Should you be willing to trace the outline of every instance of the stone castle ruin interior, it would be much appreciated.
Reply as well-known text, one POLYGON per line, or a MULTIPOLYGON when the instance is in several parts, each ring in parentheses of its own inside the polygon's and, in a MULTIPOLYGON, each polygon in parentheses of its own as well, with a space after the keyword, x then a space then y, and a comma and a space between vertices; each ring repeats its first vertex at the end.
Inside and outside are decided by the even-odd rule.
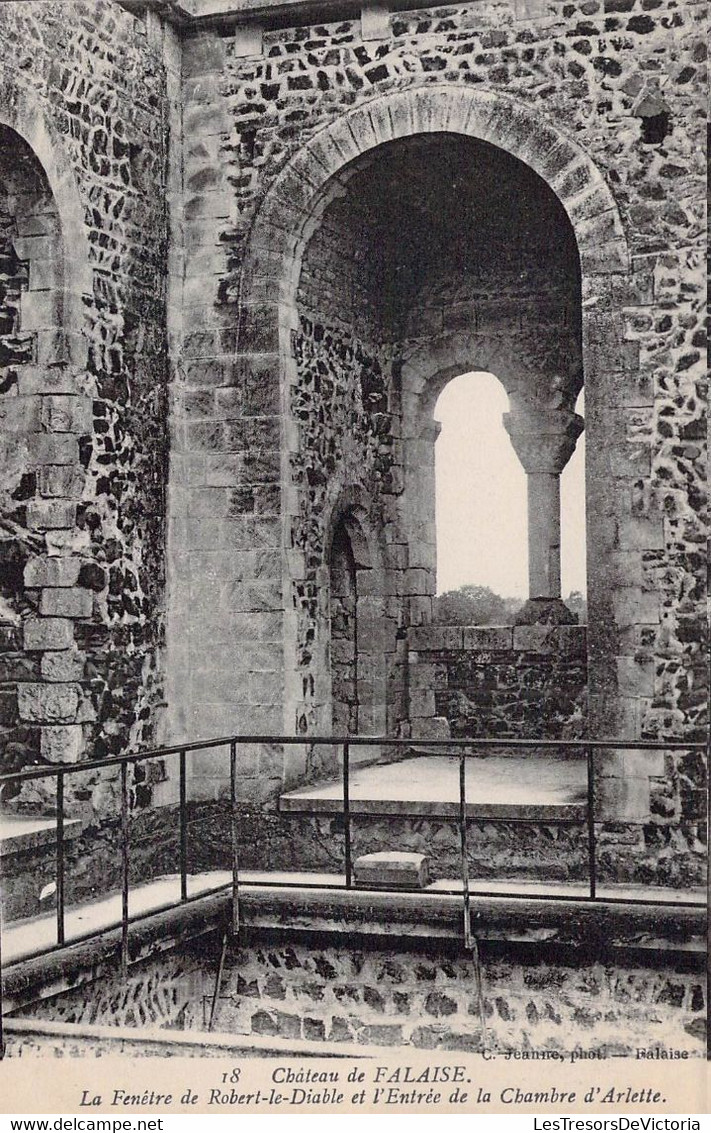
POLYGON ((707 511, 705 321, 705 5, 689 0, 468 0, 450 5, 316 0, 10 0, 0 6, 0 796, 4 1045, 6 1054, 157 1053, 366 1051, 379 1045, 466 1051, 706 1051, 705 924, 708 731, 707 511), (508 625, 443 625, 436 619, 435 402, 455 377, 493 373, 509 400, 503 423, 527 481, 528 521, 517 552, 528 564, 528 596, 508 625), (588 624, 581 624, 562 599, 560 478, 584 432, 588 624))

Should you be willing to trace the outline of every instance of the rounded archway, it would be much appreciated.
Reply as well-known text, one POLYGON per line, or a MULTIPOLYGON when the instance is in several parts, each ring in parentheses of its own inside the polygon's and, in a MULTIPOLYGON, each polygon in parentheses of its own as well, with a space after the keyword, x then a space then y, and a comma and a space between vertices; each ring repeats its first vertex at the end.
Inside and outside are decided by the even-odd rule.
MULTIPOLYGON (((237 350, 246 367, 258 366, 265 380, 277 384, 289 460, 280 487, 285 592, 292 592, 296 615, 285 620, 286 726, 295 718, 319 718, 288 691, 308 688, 316 706, 324 700, 317 683, 302 679, 300 636, 309 620, 324 554, 322 513, 327 488, 354 479, 371 500, 376 523, 384 526, 387 615, 383 620, 387 669, 397 673, 394 642, 402 631, 431 617, 435 562, 407 479, 423 444, 432 447, 435 438, 416 431, 424 392, 435 374, 488 370, 499 376, 512 400, 510 431, 522 453, 530 446, 531 430, 524 408, 540 410, 535 443, 558 436, 551 459, 560 464, 580 429, 573 408, 583 375, 594 384, 601 352, 584 350, 591 318, 597 327, 610 299, 609 276, 628 272, 627 249, 614 197, 590 157, 554 125, 499 94, 437 83, 367 100, 313 135, 273 182, 253 223, 242 268, 237 350), (433 291, 451 276, 452 264, 473 282, 478 240, 486 232, 488 250, 528 285, 502 310, 492 287, 491 273, 479 295, 482 319, 471 319, 471 293, 442 291, 441 303, 431 302, 433 291), (440 218, 429 241, 425 232, 441 199, 437 170, 450 176, 449 197, 454 209, 478 210, 476 223, 449 231, 440 218), (407 191, 409 242, 396 215, 408 167, 431 187, 418 202, 407 191), (524 198, 535 203, 536 218, 517 206, 524 198), (426 330, 408 342, 413 320, 426 330), (365 434, 369 453, 350 441, 365 434), (519 257, 526 248, 535 250, 523 268, 519 257), (516 240, 506 239, 512 218, 516 223, 516 240), (487 209, 496 194, 502 209, 487 209), (380 509, 376 487, 388 497, 380 509)), ((388 704, 406 703, 426 716, 430 698, 389 681, 388 704)), ((541 542, 544 581, 554 541, 541 542)), ((546 488, 558 477, 558 467, 544 472, 546 488)), ((388 725, 396 729, 405 716, 389 712, 388 725)), ((604 556, 607 536, 601 527, 597 542, 604 556)), ((613 319, 602 332, 615 335, 613 319)), ((320 651, 308 649, 310 665, 320 651)))
MULTIPOLYGON (((384 582, 391 606, 382 624, 380 647, 391 675, 387 697, 394 727, 432 711, 431 689, 401 689, 397 632, 432 621, 435 587, 434 399, 454 374, 493 363, 509 398, 519 452, 522 421, 526 447, 534 450, 533 482, 537 492, 557 482, 558 466, 540 482, 536 461, 548 456, 548 437, 569 429, 582 376, 580 260, 572 226, 556 194, 529 166, 487 141, 436 131, 382 144, 348 166, 338 195, 329 200, 303 251, 294 298, 287 404, 293 503, 288 541, 300 553, 291 576, 299 616, 296 649, 299 682, 316 706, 323 701, 328 668, 318 664, 319 651, 305 646, 320 633, 309 602, 325 552, 324 524, 334 493, 356 484, 368 502, 372 523, 390 550, 384 582)), ((540 541, 548 575, 539 568, 535 597, 560 606, 559 575, 552 560, 559 544, 553 508, 540 541)), ((330 675, 345 698, 333 697, 334 720, 350 729, 363 721, 344 671, 333 668, 330 675)), ((353 671, 357 649, 331 636, 332 647, 353 671)), ((346 602, 348 572, 344 558, 337 581, 331 571, 331 590, 346 602)), ((481 529, 459 536, 486 542, 481 529)))
MULTIPOLYGON (((487 142, 527 165, 551 188, 571 221, 585 276, 628 273, 629 256, 617 205, 610 189, 589 155, 551 121, 509 98, 491 91, 477 91, 450 83, 433 83, 423 90, 416 87, 369 99, 315 133, 287 164, 268 191, 252 225, 241 272, 238 351, 247 353, 265 345, 265 331, 275 346, 280 337, 277 309, 293 302, 299 281, 303 251, 331 201, 343 193, 344 186, 359 167, 358 162, 382 144, 415 136, 446 133, 487 142)), ((288 333, 288 325, 282 322, 282 332, 288 333)))
POLYGON ((54 226, 45 232, 38 230, 36 235, 52 238, 51 254, 35 257, 37 265, 42 258, 52 261, 52 270, 47 263, 45 278, 51 281, 54 307, 63 328, 62 352, 55 360, 82 366, 86 364, 85 303, 93 298, 93 278, 84 212, 72 165, 62 138, 56 133, 33 91, 0 81, 0 129, 2 133, 1 152, 13 167, 17 156, 25 169, 33 168, 32 181, 41 186, 40 195, 52 202, 50 210, 55 217, 54 226))
MULTIPOLYGON (((67 727, 57 730, 51 710, 33 700, 39 680, 55 687, 54 643, 44 630, 43 614, 54 613, 55 587, 77 579, 81 565, 66 544, 85 477, 78 455, 72 459, 76 433, 87 423, 91 400, 81 397, 75 376, 86 360, 81 305, 88 270, 75 185, 32 97, 16 90, 12 99, 2 99, 5 121, 0 122, 0 413, 3 425, 0 486, 0 620, 4 624, 2 694, 9 706, 0 737, 0 760, 5 768, 23 767, 42 759, 76 759, 83 746, 82 727, 67 710, 67 727), (64 254, 71 241, 74 257, 64 254)), ((72 617, 86 617, 91 608, 91 598, 82 594, 64 623, 66 644, 74 646, 72 617)), ((24 788, 33 803, 45 788, 24 788)), ((78 649, 70 662, 78 665, 78 649)))

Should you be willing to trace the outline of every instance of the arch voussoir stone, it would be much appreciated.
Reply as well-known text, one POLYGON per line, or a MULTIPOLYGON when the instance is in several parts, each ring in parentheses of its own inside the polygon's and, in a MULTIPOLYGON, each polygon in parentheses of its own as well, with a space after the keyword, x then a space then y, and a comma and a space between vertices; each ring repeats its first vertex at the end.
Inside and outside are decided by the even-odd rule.
POLYGON ((395 136, 392 118, 388 106, 377 101, 366 104, 365 110, 370 121, 372 130, 373 137, 377 139, 376 144, 384 144, 394 139, 395 136))
POLYGON ((568 166, 556 177, 551 180, 551 187, 564 205, 597 184, 602 183, 602 177, 589 160, 578 155, 577 159, 568 166))
MULTIPOLYGON (((300 149, 288 164, 289 175, 286 179, 290 183, 297 180, 307 187, 314 193, 318 191, 323 182, 323 174, 326 170, 315 167, 313 154, 310 150, 300 149)), ((285 178, 281 175, 275 183, 274 189, 277 194, 285 178)))
POLYGON ((337 120, 328 135, 341 161, 341 165, 345 165, 358 158, 364 150, 370 149, 376 143, 372 133, 372 125, 366 115, 358 115, 363 120, 357 124, 362 128, 367 124, 369 137, 358 138, 351 126, 352 114, 337 120))
POLYGON ((375 127, 371 116, 365 107, 356 109, 344 119, 344 127, 346 127, 354 149, 359 156, 364 152, 372 149, 381 144, 381 139, 375 127))
POLYGON ((496 112, 497 100, 493 91, 476 91, 467 89, 466 96, 459 103, 460 115, 462 123, 460 132, 465 135, 484 140, 484 134, 491 116, 496 112))
POLYGON ((614 211, 610 207, 609 196, 604 183, 597 183, 569 200, 567 204, 567 211, 572 223, 578 224, 595 216, 614 211))
POLYGON ((407 91, 401 91, 391 96, 386 100, 377 100, 387 104, 393 127, 393 139, 409 136, 416 132, 414 113, 414 104, 407 91))
POLYGON ((628 264, 623 241, 618 238, 607 244, 593 245, 581 250, 580 257, 583 276, 618 275, 628 271, 628 264))
POLYGON ((529 163, 552 188, 555 180, 576 163, 579 153, 576 147, 566 138, 558 136, 554 143, 550 144, 547 137, 546 144, 535 150, 529 157, 529 163))
POLYGON ((431 133, 435 129, 442 128, 433 124, 433 116, 436 109, 437 93, 435 88, 425 88, 416 89, 413 95, 413 110, 412 114, 413 128, 413 133, 431 133))

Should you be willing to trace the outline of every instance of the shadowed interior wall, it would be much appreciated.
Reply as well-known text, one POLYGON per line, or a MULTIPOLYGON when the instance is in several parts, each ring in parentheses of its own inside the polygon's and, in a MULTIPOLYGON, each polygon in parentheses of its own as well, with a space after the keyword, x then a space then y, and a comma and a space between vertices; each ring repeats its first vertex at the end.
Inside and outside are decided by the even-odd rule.
POLYGON ((296 663, 300 686, 310 693, 295 705, 299 730, 329 727, 328 676, 318 664, 323 652, 310 647, 329 627, 315 602, 318 572, 325 558, 323 533, 339 494, 358 489, 367 500, 370 523, 385 542, 384 615, 375 631, 388 668, 385 710, 389 731, 397 733, 415 717, 425 720, 434 715, 434 689, 417 688, 405 705, 406 674, 396 645, 398 632, 431 620, 435 587, 434 402, 453 369, 495 369, 520 414, 570 415, 582 384, 579 261, 572 228, 556 196, 530 168, 494 146, 453 135, 439 134, 412 138, 375 148, 345 169, 346 187, 330 203, 305 250, 297 295, 299 328, 292 337, 296 368, 291 404, 295 450, 290 456, 299 516, 292 524, 291 543, 300 550, 306 575, 292 581, 297 617, 296 663))

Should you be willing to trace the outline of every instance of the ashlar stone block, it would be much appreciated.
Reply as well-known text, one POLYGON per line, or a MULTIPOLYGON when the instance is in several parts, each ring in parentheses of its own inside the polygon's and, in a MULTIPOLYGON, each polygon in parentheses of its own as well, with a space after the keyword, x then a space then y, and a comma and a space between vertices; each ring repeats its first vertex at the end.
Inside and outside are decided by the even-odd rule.
POLYGON ((81 564, 78 558, 67 556, 51 556, 29 560, 24 569, 24 582, 27 587, 72 587, 76 584, 81 564))
POLYGON ((67 395, 50 395, 43 398, 42 411, 43 423, 48 431, 56 433, 72 433, 79 434, 91 432, 93 422, 92 401, 89 397, 79 395, 75 396, 67 395))
POLYGON ((28 504, 27 511, 27 524, 30 529, 41 530, 72 528, 75 524, 76 512, 76 505, 62 500, 49 499, 38 501, 33 501, 28 504))
POLYGON ((654 681, 655 669, 653 661, 638 661, 633 657, 618 657, 617 662, 617 668, 618 686, 620 694, 626 696, 641 696, 648 697, 654 695, 654 681))
POLYGON ((660 620, 659 595, 654 592, 648 592, 636 587, 617 590, 613 595, 613 604, 615 619, 618 626, 627 626, 641 624, 658 624, 660 620))
POLYGON ((40 613, 49 616, 67 618, 85 618, 90 616, 92 611, 92 594, 87 590, 75 587, 66 587, 60 588, 48 587, 42 590, 40 602, 40 613))
POLYGON ((62 650, 70 648, 74 642, 74 623, 69 619, 44 617, 36 619, 29 619, 24 623, 23 634, 23 642, 25 650, 62 650))
POLYGON ((45 497, 63 497, 76 498, 80 496, 84 482, 84 472, 79 466, 67 465, 50 465, 39 470, 39 486, 40 494, 45 497))
POLYGON ((649 815, 650 795, 648 778, 601 778, 596 786, 596 818, 612 821, 644 821, 649 815))
POLYGON ((69 465, 78 463, 78 443, 76 437, 71 434, 35 433, 28 438, 28 445, 30 458, 37 463, 48 465, 69 465))
POLYGON ((664 548, 664 530, 662 517, 656 520, 630 516, 625 518, 620 522, 618 531, 619 547, 624 550, 655 550, 664 548))
POLYGON ((54 763, 65 762, 70 763, 77 762, 81 756, 83 745, 83 733, 81 725, 75 724, 65 725, 47 726, 40 729, 40 753, 43 758, 54 763))
POLYGON ((43 655, 40 663, 41 675, 47 681, 60 683, 78 681, 83 674, 84 660, 82 654, 75 650, 50 651, 43 655))
POLYGON ((417 853, 385 851, 362 855, 354 860, 354 873, 357 884, 368 887, 381 888, 404 887, 418 889, 426 887, 429 882, 429 869, 426 855, 417 853))
POLYGON ((18 713, 21 720, 32 722, 53 721, 69 723, 75 721, 79 702, 79 688, 74 684, 63 684, 51 685, 29 683, 18 685, 18 713))

